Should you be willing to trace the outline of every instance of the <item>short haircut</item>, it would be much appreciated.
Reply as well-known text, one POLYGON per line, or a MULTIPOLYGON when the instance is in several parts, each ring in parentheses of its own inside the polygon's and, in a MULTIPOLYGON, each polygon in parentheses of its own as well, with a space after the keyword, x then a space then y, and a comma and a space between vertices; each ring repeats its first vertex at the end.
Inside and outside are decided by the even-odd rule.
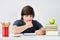
POLYGON ((27 15, 32 15, 34 18, 35 14, 33 8, 30 6, 28 5, 24 7, 21 12, 21 19, 23 19, 22 16, 27 15))

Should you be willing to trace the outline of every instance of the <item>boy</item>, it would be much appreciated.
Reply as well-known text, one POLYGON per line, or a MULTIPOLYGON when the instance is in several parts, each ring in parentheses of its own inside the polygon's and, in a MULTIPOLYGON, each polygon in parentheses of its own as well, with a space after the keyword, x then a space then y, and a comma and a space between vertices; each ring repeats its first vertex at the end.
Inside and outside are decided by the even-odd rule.
POLYGON ((27 5, 27 6, 24 7, 21 12, 21 20, 17 20, 13 23, 13 27, 12 30, 14 34, 25 33, 36 33, 38 35, 45 35, 45 29, 43 27, 38 21, 34 20, 33 19, 35 15, 34 11, 32 7, 27 5))

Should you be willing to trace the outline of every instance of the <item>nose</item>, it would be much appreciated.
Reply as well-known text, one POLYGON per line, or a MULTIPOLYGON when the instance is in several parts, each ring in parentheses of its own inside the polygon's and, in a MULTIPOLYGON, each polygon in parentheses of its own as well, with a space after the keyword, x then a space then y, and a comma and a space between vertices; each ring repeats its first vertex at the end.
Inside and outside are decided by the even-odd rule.
POLYGON ((29 20, 31 17, 32 16, 28 16, 29 20))
POLYGON ((26 17, 30 20, 31 18, 31 16, 26 17))

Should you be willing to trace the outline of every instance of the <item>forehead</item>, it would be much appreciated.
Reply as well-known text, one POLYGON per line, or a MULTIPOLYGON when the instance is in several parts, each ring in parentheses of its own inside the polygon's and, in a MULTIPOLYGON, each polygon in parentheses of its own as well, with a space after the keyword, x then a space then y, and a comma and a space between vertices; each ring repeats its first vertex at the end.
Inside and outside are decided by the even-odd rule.
POLYGON ((34 16, 32 15, 23 15, 26 16, 34 16))

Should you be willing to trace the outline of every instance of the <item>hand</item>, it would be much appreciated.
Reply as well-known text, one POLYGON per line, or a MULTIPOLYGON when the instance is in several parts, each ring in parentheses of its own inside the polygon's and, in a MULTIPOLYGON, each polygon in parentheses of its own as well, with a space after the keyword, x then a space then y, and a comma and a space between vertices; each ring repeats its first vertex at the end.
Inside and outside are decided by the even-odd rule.
POLYGON ((45 28, 42 28, 40 29, 36 31, 35 30, 36 35, 45 35, 46 33, 45 28))
POLYGON ((32 21, 28 21, 28 23, 27 21, 25 26, 28 28, 34 27, 33 26, 32 21))

